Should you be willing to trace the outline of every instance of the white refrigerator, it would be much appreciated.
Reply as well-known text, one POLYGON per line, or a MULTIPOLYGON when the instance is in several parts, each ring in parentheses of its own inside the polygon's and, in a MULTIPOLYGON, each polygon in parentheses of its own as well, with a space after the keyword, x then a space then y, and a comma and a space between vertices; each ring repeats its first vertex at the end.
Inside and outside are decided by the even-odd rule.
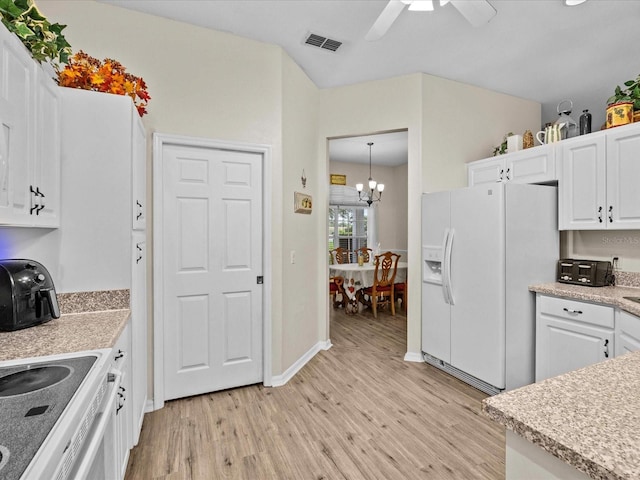
POLYGON ((535 326, 535 295, 527 289, 530 284, 555 281, 556 261, 559 257, 559 237, 557 225, 557 188, 550 186, 498 183, 422 195, 422 350, 425 361, 444 370, 481 390, 491 394, 525 385, 534 382, 535 326))

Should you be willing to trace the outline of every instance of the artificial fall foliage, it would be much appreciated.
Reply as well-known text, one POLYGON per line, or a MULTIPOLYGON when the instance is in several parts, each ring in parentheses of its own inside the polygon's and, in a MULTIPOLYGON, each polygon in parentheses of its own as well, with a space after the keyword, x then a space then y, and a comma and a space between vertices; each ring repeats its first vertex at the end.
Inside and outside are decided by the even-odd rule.
POLYGON ((146 105, 151 98, 147 91, 147 86, 143 79, 126 72, 125 68, 118 61, 108 58, 101 61, 88 55, 81 50, 70 57, 64 69, 58 71, 58 82, 60 86, 83 89, 120 95, 127 95, 131 97, 140 116, 147 114, 146 105))

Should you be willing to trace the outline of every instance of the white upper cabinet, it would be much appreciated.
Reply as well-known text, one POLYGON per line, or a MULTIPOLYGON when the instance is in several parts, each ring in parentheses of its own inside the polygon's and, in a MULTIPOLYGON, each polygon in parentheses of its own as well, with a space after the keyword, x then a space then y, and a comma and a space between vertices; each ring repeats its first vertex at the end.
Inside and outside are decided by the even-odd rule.
POLYGON ((584 230, 605 228, 606 210, 606 139, 601 133, 582 137, 564 141, 561 147, 561 170, 559 184, 559 230, 584 230))
POLYGON ((132 140, 132 228, 135 230, 146 230, 146 138, 144 128, 137 112, 134 107, 133 111, 132 140))
POLYGON ((607 188, 607 227, 615 229, 640 229, 640 125, 633 125, 632 128, 615 128, 607 136, 606 184, 607 188))
POLYGON ((640 229, 640 163, 637 159, 640 155, 640 125, 630 125, 561 142, 561 172, 559 182, 559 230, 640 229))
POLYGON ((60 187, 61 183, 60 160, 60 117, 61 113, 59 87, 40 69, 37 76, 36 105, 35 152, 32 182, 38 196, 35 214, 31 219, 34 226, 47 227, 58 227, 60 223, 60 187))
POLYGON ((32 146, 31 137, 33 116, 35 64, 17 38, 1 25, 0 30, 0 62, 0 120, 4 136, 2 157, 0 164, 0 224, 26 224, 30 216, 31 198, 29 190, 32 155, 32 146))
POLYGON ((3 136, 0 140, 0 225, 59 227, 60 157, 59 128, 59 105, 58 88, 33 59, 17 37, 0 25, 0 121, 3 136))
POLYGON ((557 179, 555 164, 555 150, 552 145, 544 145, 532 148, 469 163, 468 168, 468 186, 500 182, 511 182, 533 184, 551 182, 557 179))

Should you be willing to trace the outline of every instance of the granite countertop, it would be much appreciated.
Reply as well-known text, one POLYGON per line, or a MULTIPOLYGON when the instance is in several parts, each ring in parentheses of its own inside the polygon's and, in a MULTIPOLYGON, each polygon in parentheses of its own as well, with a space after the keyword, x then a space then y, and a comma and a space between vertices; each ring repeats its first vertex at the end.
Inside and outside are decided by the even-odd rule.
POLYGON ((595 479, 640 479, 640 361, 640 352, 634 352, 492 397, 483 400, 482 409, 487 416, 553 455, 595 479))
POLYGON ((108 348, 113 348, 130 316, 128 290, 114 290, 101 292, 83 292, 57 295, 62 313, 61 317, 37 326, 12 332, 0 332, 0 361, 34 357, 108 348))
POLYGON ((556 282, 554 283, 539 284, 529 286, 529 290, 538 293, 568 298, 578 300, 594 302, 617 307, 632 314, 640 316, 640 304, 623 298, 624 296, 640 297, 640 288, 625 286, 591 287, 556 282))

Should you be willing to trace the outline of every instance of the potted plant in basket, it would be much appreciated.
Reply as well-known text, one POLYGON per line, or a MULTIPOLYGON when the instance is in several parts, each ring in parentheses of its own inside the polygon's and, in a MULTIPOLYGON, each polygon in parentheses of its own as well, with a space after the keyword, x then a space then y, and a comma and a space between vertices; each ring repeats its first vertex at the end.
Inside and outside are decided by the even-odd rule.
POLYGON ((640 74, 635 79, 624 82, 624 89, 618 85, 614 90, 614 94, 607 101, 607 119, 606 124, 607 128, 622 125, 640 120, 638 117, 640 114, 640 74))

